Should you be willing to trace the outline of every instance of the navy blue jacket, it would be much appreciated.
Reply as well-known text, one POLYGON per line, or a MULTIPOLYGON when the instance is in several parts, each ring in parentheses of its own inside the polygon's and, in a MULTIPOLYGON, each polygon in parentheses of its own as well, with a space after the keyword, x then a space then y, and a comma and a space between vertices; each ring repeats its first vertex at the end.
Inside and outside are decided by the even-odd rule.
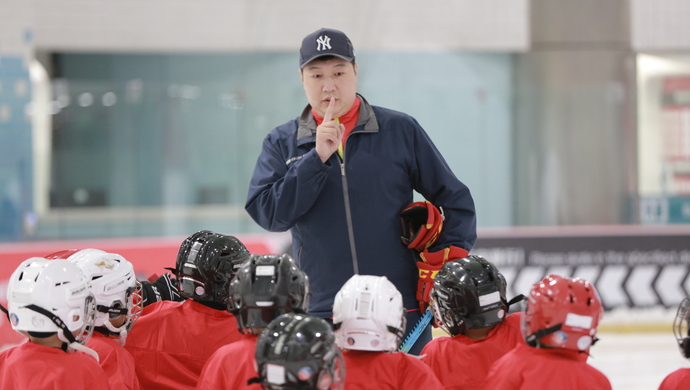
POLYGON ((358 267, 358 274, 385 275, 401 291, 406 309, 419 307, 415 297, 418 275, 416 264, 417 256, 401 242, 400 210, 413 202, 413 189, 433 204, 442 207, 445 214, 444 231, 432 251, 454 245, 470 251, 476 240, 476 221, 474 203, 468 188, 458 180, 428 136, 415 119, 406 114, 368 104, 362 96, 358 95, 361 102, 357 125, 347 139, 343 160, 335 152, 325 164, 315 151, 316 123, 308 105, 301 116, 272 130, 266 137, 251 180, 245 208, 255 221, 265 229, 275 232, 291 230, 294 256, 300 268, 309 275, 312 294, 309 309, 310 314, 330 318, 334 296, 358 267))

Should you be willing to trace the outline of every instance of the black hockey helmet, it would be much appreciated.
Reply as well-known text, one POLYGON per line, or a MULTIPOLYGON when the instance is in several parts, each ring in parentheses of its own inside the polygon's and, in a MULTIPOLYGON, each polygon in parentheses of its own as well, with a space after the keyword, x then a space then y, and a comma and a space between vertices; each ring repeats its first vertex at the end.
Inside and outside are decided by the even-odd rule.
POLYGON ((293 312, 298 313, 306 313, 310 294, 308 276, 300 270, 289 255, 259 255, 255 254, 239 269, 235 277, 230 283, 228 309, 237 318, 238 328, 242 331, 253 328, 264 328, 274 319, 282 314, 293 312))
POLYGON ((304 314, 288 313, 280 316, 273 320, 259 337, 256 345, 255 356, 259 381, 264 389, 316 389, 320 390, 335 389, 342 389, 345 382, 345 366, 343 358, 335 342, 335 336, 330 325, 323 319, 304 314))
POLYGON ((464 258, 452 261, 445 264, 434 279, 434 287, 430 295, 435 306, 436 323, 451 335, 462 334, 465 329, 475 329, 487 327, 502 322, 508 311, 509 304, 506 300, 506 280, 494 265, 481 256, 471 255, 464 258))
POLYGON ((175 273, 179 286, 179 292, 182 297, 199 301, 227 304, 228 300, 227 288, 228 284, 242 264, 249 258, 250 254, 244 245, 235 237, 206 230, 202 230, 190 235, 181 245, 177 256, 175 273))

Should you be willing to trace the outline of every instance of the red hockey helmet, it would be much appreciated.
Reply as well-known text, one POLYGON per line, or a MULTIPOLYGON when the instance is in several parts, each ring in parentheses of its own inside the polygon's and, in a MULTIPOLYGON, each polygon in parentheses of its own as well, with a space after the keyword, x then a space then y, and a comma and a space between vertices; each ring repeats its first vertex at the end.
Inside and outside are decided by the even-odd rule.
POLYGON ((400 214, 400 219, 402 231, 401 239, 404 245, 411 249, 422 251, 430 247, 438 238, 442 230, 444 217, 442 211, 427 200, 422 202, 414 202, 403 209, 400 214))
POLYGON ((527 344, 536 347, 550 347, 568 349, 578 351, 587 351, 594 341, 597 328, 603 314, 602 304, 595 287, 587 281, 579 278, 567 278, 556 275, 549 275, 532 286, 527 302, 527 306, 522 319, 522 332, 527 344))

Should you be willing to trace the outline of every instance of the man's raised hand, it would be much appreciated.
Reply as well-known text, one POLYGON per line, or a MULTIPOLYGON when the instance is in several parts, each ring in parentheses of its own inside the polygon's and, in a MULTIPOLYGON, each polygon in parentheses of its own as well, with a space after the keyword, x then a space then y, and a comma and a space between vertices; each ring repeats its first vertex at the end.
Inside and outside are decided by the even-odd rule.
POLYGON ((316 151, 324 164, 338 148, 340 144, 342 136, 346 128, 336 120, 333 119, 333 113, 336 99, 332 97, 326 110, 322 124, 317 127, 316 138, 316 151))

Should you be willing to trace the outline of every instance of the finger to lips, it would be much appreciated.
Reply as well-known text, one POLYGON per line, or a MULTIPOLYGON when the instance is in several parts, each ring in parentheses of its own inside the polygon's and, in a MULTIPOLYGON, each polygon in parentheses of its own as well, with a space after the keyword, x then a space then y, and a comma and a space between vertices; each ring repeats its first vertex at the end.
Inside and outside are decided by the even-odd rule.
POLYGON ((325 113, 324 120, 324 122, 328 122, 332 120, 333 118, 333 114, 335 101, 336 99, 332 97, 330 98, 329 104, 325 113))

